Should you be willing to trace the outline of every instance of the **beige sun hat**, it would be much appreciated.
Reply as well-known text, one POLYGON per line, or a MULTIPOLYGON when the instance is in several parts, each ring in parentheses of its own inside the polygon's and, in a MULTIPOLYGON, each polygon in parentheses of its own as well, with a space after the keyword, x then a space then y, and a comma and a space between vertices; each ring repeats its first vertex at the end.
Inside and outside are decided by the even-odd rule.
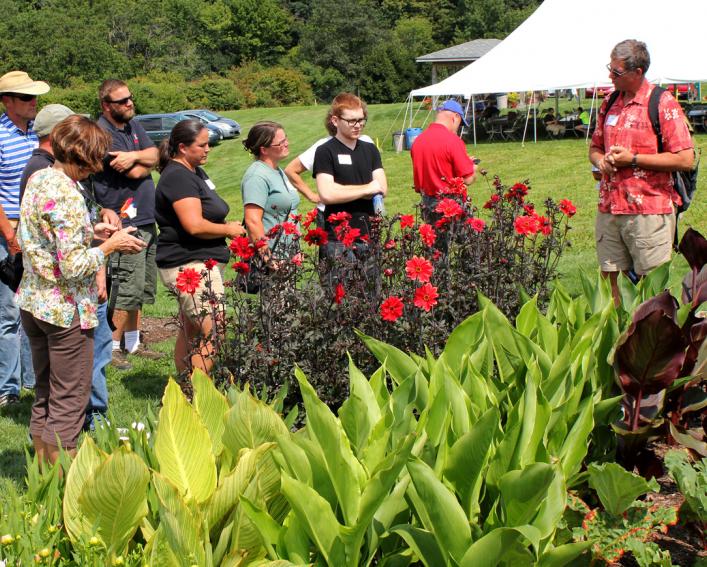
POLYGON ((0 94, 11 93, 34 95, 41 95, 47 93, 50 89, 49 85, 45 82, 41 81, 33 81, 26 72, 18 71, 11 71, 0 77, 0 94))
POLYGON ((76 114, 69 108, 60 104, 50 104, 45 106, 38 112, 34 121, 33 129, 39 138, 48 136, 57 124, 69 116, 76 114))

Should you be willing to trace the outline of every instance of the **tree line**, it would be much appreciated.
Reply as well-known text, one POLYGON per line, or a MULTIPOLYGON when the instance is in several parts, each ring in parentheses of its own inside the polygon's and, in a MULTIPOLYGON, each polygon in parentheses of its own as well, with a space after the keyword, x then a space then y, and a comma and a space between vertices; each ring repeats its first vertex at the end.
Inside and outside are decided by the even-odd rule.
MULTIPOLYGON (((430 66, 415 63, 415 57, 476 38, 505 37, 537 7, 539 0, 277 0, 51 0, 3 0, 4 13, 0 25, 0 71, 22 69, 56 87, 69 88, 76 85, 95 82, 110 76, 125 78, 180 78, 186 82, 206 78, 251 77, 252 72, 268 78, 274 69, 280 80, 296 83, 299 100, 273 101, 278 103, 308 103, 311 96, 326 102, 343 89, 357 92, 369 102, 388 102, 403 99, 411 89, 429 83, 430 66)), ((272 101, 258 99, 257 93, 242 93, 235 105, 267 104, 272 101)))

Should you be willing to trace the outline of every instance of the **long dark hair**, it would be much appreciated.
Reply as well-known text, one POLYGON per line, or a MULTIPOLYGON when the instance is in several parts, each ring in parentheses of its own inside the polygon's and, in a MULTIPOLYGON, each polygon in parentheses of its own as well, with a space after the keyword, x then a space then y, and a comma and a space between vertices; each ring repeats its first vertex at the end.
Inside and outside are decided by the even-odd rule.
POLYGON ((253 125, 249 131, 246 139, 242 141, 244 148, 252 154, 256 159, 260 159, 260 149, 263 147, 268 147, 273 141, 278 130, 284 130, 281 124, 271 121, 260 121, 253 125))
POLYGON ((157 171, 162 172, 170 160, 177 155, 180 143, 186 146, 191 145, 206 126, 200 121, 196 119, 186 119, 177 123, 172 130, 169 137, 163 140, 159 148, 159 161, 157 171))

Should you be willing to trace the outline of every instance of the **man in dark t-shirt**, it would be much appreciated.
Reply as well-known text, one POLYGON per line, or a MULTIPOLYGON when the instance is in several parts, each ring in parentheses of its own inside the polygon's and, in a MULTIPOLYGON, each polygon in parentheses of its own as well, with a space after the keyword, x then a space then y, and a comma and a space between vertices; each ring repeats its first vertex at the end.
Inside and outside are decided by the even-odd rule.
POLYGON ((112 149, 104 160, 104 170, 95 176, 94 187, 97 200, 101 206, 110 208, 121 216, 123 225, 136 227, 135 236, 147 242, 147 246, 142 252, 132 255, 112 254, 110 258, 111 280, 111 292, 110 305, 114 307, 113 358, 118 364, 125 361, 125 352, 151 358, 161 358, 161 354, 147 349, 141 344, 139 326, 142 305, 155 302, 157 270, 155 262, 156 243, 155 210, 155 187, 151 177, 152 168, 156 165, 160 154, 140 124, 134 120, 135 110, 132 95, 126 83, 115 79, 107 79, 100 85, 99 94, 102 110, 98 124, 112 136, 112 149), (121 351, 121 339, 125 341, 121 351))
POLYGON ((358 228, 364 236, 370 232, 369 217, 374 214, 372 199, 377 195, 384 197, 387 193, 387 182, 380 154, 375 145, 359 140, 367 119, 366 105, 355 95, 348 93, 341 93, 332 101, 331 120, 336 130, 336 135, 316 149, 312 171, 315 178, 320 199, 325 205, 326 228, 330 240, 335 240, 334 225, 328 219, 332 213, 346 212, 352 215, 350 222, 351 228, 358 228))

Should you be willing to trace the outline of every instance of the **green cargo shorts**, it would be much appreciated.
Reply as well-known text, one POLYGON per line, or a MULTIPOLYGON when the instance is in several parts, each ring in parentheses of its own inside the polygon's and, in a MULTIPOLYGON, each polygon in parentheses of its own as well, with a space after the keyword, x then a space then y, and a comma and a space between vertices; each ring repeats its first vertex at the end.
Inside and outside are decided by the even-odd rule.
POLYGON ((147 247, 137 254, 130 254, 114 253, 110 255, 111 283, 111 304, 114 309, 129 311, 141 310, 143 304, 151 304, 155 302, 157 279, 157 267, 155 261, 157 239, 156 228, 154 224, 137 227, 137 231, 133 235, 147 242, 147 247))

